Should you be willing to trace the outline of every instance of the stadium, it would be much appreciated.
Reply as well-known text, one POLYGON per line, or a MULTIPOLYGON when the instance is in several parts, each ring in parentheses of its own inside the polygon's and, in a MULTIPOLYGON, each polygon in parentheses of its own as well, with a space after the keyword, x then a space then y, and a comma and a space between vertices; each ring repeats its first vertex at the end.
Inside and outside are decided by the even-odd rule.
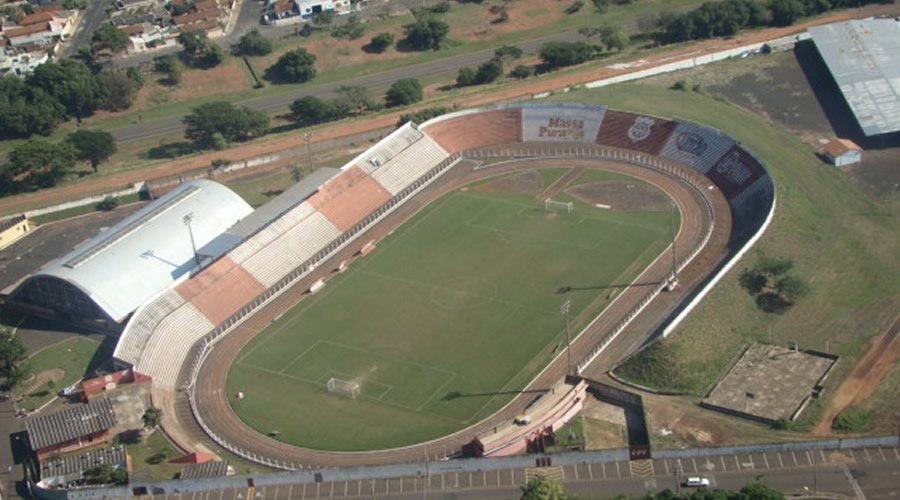
MULTIPOLYGON (((566 376, 582 374, 625 355, 654 334, 670 331, 758 238, 771 220, 775 203, 773 182, 761 161, 737 141, 710 127, 590 105, 531 103, 475 109, 443 115, 419 125, 407 123, 337 171, 322 168, 255 213, 229 190, 208 181, 189 181, 24 282, 9 299, 24 308, 121 332, 114 354, 116 364, 152 376, 153 405, 163 409, 165 432, 186 451, 215 451, 217 446, 250 460, 278 468, 401 462, 422 456, 447 457, 456 455, 474 438, 511 421, 534 403, 534 392, 544 392, 566 376), (568 349, 539 350, 524 357, 541 365, 527 370, 528 380, 507 380, 491 390, 511 394, 494 401, 487 414, 473 413, 477 421, 460 419, 446 436, 429 435, 389 449, 356 453, 299 447, 241 419, 234 407, 251 405, 254 393, 239 397, 227 379, 243 347, 267 326, 277 324, 301 300, 345 277, 341 270, 354 267, 406 222, 459 188, 525 171, 560 168, 599 170, 643 181, 671 199, 659 206, 663 221, 652 241, 659 247, 627 275, 629 282, 593 309, 581 304, 575 312, 591 316, 578 331, 573 331, 568 349), (99 275, 123 280, 114 284, 86 277, 99 275)), ((541 425, 555 425, 578 407, 578 393, 566 393, 563 411, 492 444, 480 454, 519 450, 531 431, 541 425)), ((449 290, 463 301, 489 293, 475 281, 465 290, 449 290)), ((577 212, 599 200, 562 197, 559 204, 577 212)), ((320 385, 347 372, 343 369, 311 377, 320 385)), ((324 358, 340 359, 348 354, 340 349, 324 358)), ((568 182, 564 173, 547 184, 568 182)), ((564 302, 567 289, 551 300, 564 302)))

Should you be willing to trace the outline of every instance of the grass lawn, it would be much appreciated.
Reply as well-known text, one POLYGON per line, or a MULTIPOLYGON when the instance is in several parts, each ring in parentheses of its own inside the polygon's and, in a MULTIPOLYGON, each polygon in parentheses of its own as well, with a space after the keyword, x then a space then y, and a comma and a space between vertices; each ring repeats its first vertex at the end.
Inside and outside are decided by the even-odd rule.
POLYGON ((111 353, 111 348, 107 348, 110 344, 102 344, 86 338, 73 337, 39 351, 28 359, 35 378, 30 381, 23 382, 14 392, 16 396, 22 396, 19 407, 29 411, 38 408, 56 397, 58 391, 82 379, 86 373, 93 370, 93 364, 98 360, 106 361, 111 353), (33 386, 40 374, 46 371, 49 379, 37 386, 33 386), (54 377, 49 377, 51 370, 61 370, 53 373, 54 377))
POLYGON ((152 480, 162 480, 173 479, 183 468, 185 464, 169 464, 168 460, 180 456, 181 452, 170 442, 162 431, 158 430, 138 443, 126 445, 127 451, 131 458, 134 470, 148 470, 152 480))
MULTIPOLYGON (((828 349, 843 356, 842 364, 852 365, 864 341, 891 324, 900 308, 900 265, 895 257, 900 241, 897 219, 889 217, 887 209, 869 200, 841 170, 826 166, 814 155, 813 149, 778 126, 751 113, 701 93, 668 90, 659 84, 630 84, 558 96, 553 100, 604 103, 614 107, 669 117, 683 117, 719 128, 742 142, 761 157, 774 176, 778 199, 775 219, 759 243, 713 291, 662 346, 676 363, 658 371, 656 386, 702 394, 716 380, 743 344, 751 340, 766 341, 770 332, 775 343, 798 342, 801 348, 828 349), (812 293, 783 315, 766 314, 757 309, 752 297, 741 289, 736 278, 741 270, 752 265, 761 255, 789 258, 795 263, 795 273, 810 284, 812 293)), ((841 377, 829 377, 826 398, 841 377)))
MULTIPOLYGON (((475 423, 496 410, 545 366, 565 334, 559 311, 560 297, 554 293, 562 286, 585 282, 587 268, 594 283, 631 281, 639 271, 625 271, 638 259, 642 263, 630 269, 642 269, 666 247, 669 228, 669 212, 608 211, 578 203, 573 214, 547 213, 532 195, 467 189, 454 191, 429 206, 379 244, 377 249, 254 338, 239 355, 229 374, 228 393, 245 392, 246 399, 232 403, 238 415, 260 432, 279 431, 278 439, 316 449, 361 450, 395 447, 436 438, 475 423), (325 384, 333 376, 360 384, 361 396, 353 401, 326 392, 325 384)), ((595 288, 571 292, 573 316, 604 301, 595 288)))

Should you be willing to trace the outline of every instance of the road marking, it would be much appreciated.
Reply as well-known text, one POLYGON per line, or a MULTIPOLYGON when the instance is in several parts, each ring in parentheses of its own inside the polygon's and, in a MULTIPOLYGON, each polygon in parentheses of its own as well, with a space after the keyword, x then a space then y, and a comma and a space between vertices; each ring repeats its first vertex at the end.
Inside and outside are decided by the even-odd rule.
POLYGON ((723 472, 727 471, 727 468, 724 460, 724 456, 720 456, 720 460, 722 465, 722 470, 723 472))
POLYGON ((780 468, 784 468, 783 460, 782 460, 780 452, 776 452, 776 455, 778 458, 780 466, 780 468))
POLYGON ((897 459, 900 460, 900 451, 898 451, 898 448, 894 448, 894 452, 897 459))
MULTIPOLYGON (((605 480, 607 477, 605 468, 606 462, 601 462, 602 476, 605 480)), ((898 456, 898 459, 900 459, 900 456, 898 456)))
POLYGON ((666 475, 669 475, 669 471, 668 460, 664 460, 664 464, 665 472, 666 475))
POLYGON ((879 446, 878 450, 881 455, 883 461, 887 461, 887 459, 886 459, 882 448, 880 447, 879 446))
POLYGON ((791 454, 795 465, 795 467, 799 467, 799 463, 797 461, 796 456, 793 450, 791 450, 791 454))
POLYGON ((592 469, 592 463, 588 463, 588 466, 589 476, 592 481, 594 479, 594 475, 592 469))
POLYGON ((865 454, 868 461, 870 462, 872 461, 867 448, 863 448, 863 450, 865 454))
POLYGON ((766 468, 766 469, 770 469, 770 466, 765 452, 761 455, 763 456, 766 468))
POLYGON ((735 456, 737 455, 733 456, 736 466, 737 470, 741 472, 742 468, 737 456, 735 456))
POLYGON ((844 473, 853 489, 856 494, 856 500, 866 500, 866 497, 859 484, 853 476, 850 471, 846 464, 842 464, 841 466, 844 472, 844 473))
POLYGON ((621 475, 620 466, 618 461, 616 461, 616 469, 617 477, 622 477, 621 475))
POLYGON ((481 483, 485 486, 487 485, 486 476, 486 470, 484 470, 483 473, 483 483, 481 483))

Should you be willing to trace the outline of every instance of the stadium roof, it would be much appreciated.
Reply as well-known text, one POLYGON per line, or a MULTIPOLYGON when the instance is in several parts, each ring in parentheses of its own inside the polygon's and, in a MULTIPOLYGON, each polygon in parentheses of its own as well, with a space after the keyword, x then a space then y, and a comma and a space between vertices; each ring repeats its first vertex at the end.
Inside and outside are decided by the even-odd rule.
POLYGON ((892 19, 866 19, 847 21, 809 28, 809 32, 825 62, 856 118, 864 134, 870 136, 900 131, 900 24, 892 19))
POLYGON ((204 180, 197 180, 181 184, 150 204, 36 273, 19 287, 27 287, 30 281, 52 278, 62 279, 81 290, 114 321, 120 322, 139 306, 186 276, 196 267, 191 241, 192 237, 200 255, 214 259, 228 251, 239 242, 239 237, 224 233, 227 229, 252 212, 252 208, 233 191, 217 183, 204 180), (184 219, 190 215, 189 229, 184 219))

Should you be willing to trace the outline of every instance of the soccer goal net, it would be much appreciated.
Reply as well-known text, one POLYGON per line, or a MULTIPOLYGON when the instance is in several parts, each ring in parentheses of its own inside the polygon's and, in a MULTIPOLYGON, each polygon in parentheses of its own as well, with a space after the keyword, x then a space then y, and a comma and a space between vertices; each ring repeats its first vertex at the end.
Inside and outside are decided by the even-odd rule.
POLYGON ((327 391, 333 393, 352 399, 354 399, 358 397, 360 393, 360 388, 358 383, 344 380, 333 377, 327 381, 327 391))
POLYGON ((574 209, 574 202, 566 202, 556 201, 548 198, 544 201, 545 211, 556 211, 561 212, 572 213, 574 209))

